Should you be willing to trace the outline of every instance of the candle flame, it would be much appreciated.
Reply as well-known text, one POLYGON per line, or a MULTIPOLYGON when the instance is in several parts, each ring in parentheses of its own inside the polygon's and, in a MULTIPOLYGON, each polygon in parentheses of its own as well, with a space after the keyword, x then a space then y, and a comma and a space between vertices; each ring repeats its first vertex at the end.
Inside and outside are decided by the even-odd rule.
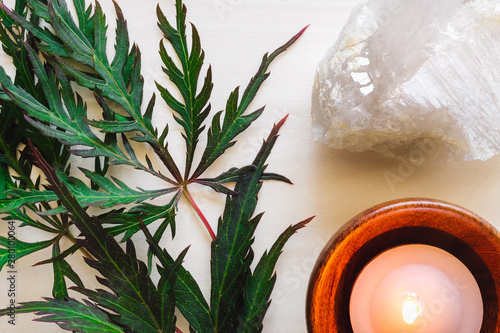
POLYGON ((405 301, 402 308, 403 320, 404 320, 406 324, 412 324, 420 317, 422 317, 422 305, 420 301, 414 296, 408 296, 405 301))

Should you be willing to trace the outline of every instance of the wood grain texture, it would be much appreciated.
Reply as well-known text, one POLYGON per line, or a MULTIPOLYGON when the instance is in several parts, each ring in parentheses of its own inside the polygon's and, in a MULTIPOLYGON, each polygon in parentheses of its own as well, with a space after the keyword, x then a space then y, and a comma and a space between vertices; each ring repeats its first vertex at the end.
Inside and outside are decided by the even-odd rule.
POLYGON ((500 285, 500 233, 487 222, 478 216, 464 209, 445 202, 425 199, 404 199, 375 206, 355 217, 341 228, 329 241, 318 258, 309 282, 306 310, 307 323, 309 332, 325 333, 330 332, 353 333, 349 316, 349 301, 352 288, 357 276, 365 265, 373 258, 387 249, 404 244, 425 244, 435 246, 451 253, 464 263, 475 277, 481 291, 484 307, 484 313, 481 333, 500 332, 500 309, 499 305, 500 285))

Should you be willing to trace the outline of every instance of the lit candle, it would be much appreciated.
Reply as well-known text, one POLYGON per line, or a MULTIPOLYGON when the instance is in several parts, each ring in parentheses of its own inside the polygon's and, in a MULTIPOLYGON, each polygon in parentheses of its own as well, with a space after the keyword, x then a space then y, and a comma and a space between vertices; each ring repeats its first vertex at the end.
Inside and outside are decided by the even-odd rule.
POLYGON ((482 326, 483 308, 480 290, 473 276, 464 264, 455 257, 442 249, 427 245, 411 244, 389 249, 376 257, 364 267, 355 282, 350 299, 350 317, 354 333, 479 333, 482 326))

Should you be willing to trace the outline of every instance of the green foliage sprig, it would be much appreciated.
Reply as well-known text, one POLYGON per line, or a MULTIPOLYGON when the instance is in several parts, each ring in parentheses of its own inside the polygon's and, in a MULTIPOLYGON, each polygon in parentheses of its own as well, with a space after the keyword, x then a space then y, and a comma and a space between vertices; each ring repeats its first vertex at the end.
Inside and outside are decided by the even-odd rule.
MULTIPOLYGON (((213 114, 208 130, 205 125, 211 112, 212 72, 210 66, 204 73, 204 53, 196 27, 191 24, 189 41, 185 5, 179 0, 175 2, 176 21, 173 26, 158 6, 158 25, 164 35, 159 50, 164 72, 177 92, 157 83, 159 94, 173 111, 175 121, 182 127, 186 150, 185 166, 181 168, 170 153, 168 143, 168 123, 161 132, 154 126, 155 96, 151 96, 147 105, 143 105, 144 81, 141 75, 141 54, 137 45, 130 45, 126 21, 118 4, 114 2, 116 14, 116 32, 113 57, 108 57, 106 17, 99 3, 86 7, 84 0, 74 0, 75 19, 63 0, 17 0, 13 11, 0 3, 0 37, 5 53, 11 57, 16 71, 13 80, 0 67, 0 211, 8 221, 15 220, 53 235, 49 240, 32 243, 16 240, 16 259, 52 246, 52 257, 38 264, 52 264, 54 273, 52 298, 24 303, 15 310, 19 313, 34 312, 39 316, 37 320, 57 323, 62 329, 79 332, 181 332, 176 326, 175 308, 179 309, 190 325, 190 332, 260 332, 275 281, 275 265, 287 240, 310 219, 291 226, 282 233, 269 251, 264 253, 253 270, 252 243, 262 214, 255 215, 258 194, 264 180, 290 181, 281 175, 266 172, 266 162, 286 118, 275 125, 255 158, 246 165, 229 169, 212 178, 202 176, 224 152, 235 144, 235 138, 252 124, 263 112, 264 107, 248 113, 251 102, 267 77, 270 64, 299 38, 305 29, 271 54, 265 55, 256 73, 241 94, 238 87, 230 94, 224 110, 213 114), (175 259, 160 245, 168 227, 175 236, 175 219, 177 203, 183 196, 198 214, 211 236, 211 280, 210 299, 206 301, 197 282, 182 264, 187 248, 175 259), (226 203, 215 232, 196 204, 188 189, 195 182, 226 195, 226 203), (113 165, 123 165, 151 175, 163 182, 164 187, 156 190, 134 189, 108 173, 113 165), (99 273, 98 281, 107 289, 87 289, 66 258, 78 251, 85 255, 85 262, 99 273), (88 119, 87 104, 78 92, 89 88, 102 111, 102 119, 88 119), (93 170, 81 169, 81 177, 75 177, 69 164, 70 155, 95 159, 93 170), (138 258, 131 236, 141 231, 149 245, 148 264, 138 258), (140 159, 135 152, 138 145, 146 145, 162 163, 162 168, 153 165, 150 155, 140 159), (207 142, 199 160, 194 159, 200 137, 206 131, 207 142), (150 277, 154 257, 161 280, 156 283, 150 277), (145 202, 169 194, 168 203, 161 205, 145 202), (68 289, 84 295, 83 302, 70 297, 68 289), (103 208, 105 212, 99 215, 90 214, 89 207, 103 208), (71 240, 73 246, 62 248, 62 238, 71 240), (153 234, 149 229, 154 221, 161 221, 153 234), (166 42, 172 46, 173 54, 168 54, 166 42), (71 231, 74 227, 80 232, 76 237, 71 231), (75 283, 69 289, 66 278, 75 283)), ((9 264, 8 239, 0 236, 0 268, 9 264)))

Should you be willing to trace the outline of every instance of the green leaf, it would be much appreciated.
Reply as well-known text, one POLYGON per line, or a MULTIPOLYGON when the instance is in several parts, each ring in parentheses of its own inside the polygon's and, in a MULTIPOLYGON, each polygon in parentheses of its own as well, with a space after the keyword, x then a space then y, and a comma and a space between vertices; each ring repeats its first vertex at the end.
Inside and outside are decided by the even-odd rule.
POLYGON ((66 56, 66 51, 64 45, 59 38, 58 38, 48 30, 42 28, 34 23, 29 21, 18 13, 9 9, 2 3, 0 3, 0 9, 6 13, 11 19, 27 30, 40 40, 40 45, 45 51, 50 52, 56 54, 60 56, 66 56))
MULTIPOLYGON (((57 255, 45 260, 39 262, 33 265, 33 266, 37 266, 50 263, 55 263, 53 262, 59 261, 74 253, 78 250, 81 249, 81 245, 77 243, 76 243, 62 252, 57 255)), ((78 280, 78 279, 72 281, 78 285, 80 284, 75 281, 79 281, 78 280)))
POLYGON ((106 227, 106 231, 112 236, 116 236, 124 233, 123 239, 121 241, 123 242, 127 240, 140 230, 140 220, 142 219, 146 225, 148 225, 159 220, 163 220, 158 229, 161 232, 155 235, 159 242, 159 240, 168 226, 175 229, 175 206, 179 198, 179 193, 166 205, 158 206, 146 203, 132 207, 129 211, 125 212, 118 210, 112 211, 99 217, 103 225, 114 225, 110 227, 106 227))
POLYGON ((203 85, 198 92, 198 83, 204 60, 204 53, 201 47, 199 35, 194 25, 191 25, 192 33, 191 47, 189 50, 186 34, 186 9, 181 0, 176 0, 176 6, 177 24, 175 29, 169 22, 159 7, 157 7, 158 25, 163 32, 165 37, 172 46, 181 65, 179 69, 174 60, 169 56, 163 43, 160 44, 160 55, 165 66, 163 70, 174 84, 182 96, 182 101, 178 100, 165 88, 158 84, 156 84, 164 100, 176 113, 175 119, 183 128, 187 151, 185 178, 189 176, 198 139, 204 128, 203 124, 210 111, 210 106, 207 106, 213 87, 211 69, 209 68, 205 77, 203 85))
MULTIPOLYGON (((148 120, 141 113, 143 86, 143 80, 140 74, 140 52, 135 45, 128 54, 128 35, 125 21, 119 7, 115 2, 117 17, 117 31, 115 47, 115 57, 111 65, 104 50, 106 42, 106 29, 105 18, 100 6, 96 6, 94 14, 91 18, 89 11, 83 12, 83 4, 78 1, 76 7, 79 20, 88 19, 95 24, 90 28, 84 23, 76 24, 73 19, 64 1, 49 1, 46 6, 49 17, 48 23, 52 25, 56 35, 63 42, 65 53, 57 52, 43 44, 42 49, 48 53, 44 56, 49 59, 80 85, 95 91, 116 102, 127 112, 138 125, 134 127, 142 134, 134 139, 151 145, 178 182, 182 179, 179 171, 166 147, 160 144, 156 135, 156 131, 148 120), (74 66, 74 60, 95 70, 93 74, 85 73, 74 66), (87 39, 92 36, 92 40, 87 39)), ((39 113, 30 115, 42 123, 32 122, 46 135, 56 137, 69 146, 83 145, 91 148, 72 152, 87 157, 104 156, 115 159, 115 163, 126 164, 131 164, 123 153, 119 150, 117 145, 105 146, 80 123, 81 128, 72 132, 70 128, 77 129, 71 122, 84 122, 85 115, 76 117, 71 116, 69 127, 62 126, 67 120, 62 122, 58 119, 47 117, 47 108, 41 108, 28 99, 24 100, 18 98, 16 101, 21 107, 29 112, 33 109, 39 113), (50 127, 42 124, 44 121, 60 129, 51 135, 50 127), (45 114, 45 119, 37 117, 45 114), (84 135, 80 133, 83 129, 84 135)), ((36 26, 32 26, 19 17, 11 14, 12 18, 36 36, 43 35, 36 26)), ((158 173, 153 174, 176 185, 176 182, 158 173)), ((148 168, 135 164, 134 167, 150 172, 148 168)))
MULTIPOLYGON (((176 299, 176 305, 181 312, 191 325, 191 331, 207 333, 216 331, 212 322, 209 306, 203 295, 199 286, 193 277, 184 267, 180 266, 178 269, 177 276, 174 285, 174 291, 176 299)), ((162 267, 170 267, 175 264, 174 260, 166 250, 162 250, 157 242, 149 232, 145 224, 143 222, 141 226, 150 247, 151 252, 158 258, 162 267)))
POLYGON ((43 87, 52 110, 47 108, 23 90, 13 85, 3 69, 4 68, 0 68, 0 77, 3 89, 10 98, 29 115, 28 121, 45 135, 56 138, 66 145, 70 146, 75 146, 82 145, 91 148, 84 150, 79 150, 73 149, 72 152, 76 154, 88 157, 105 156, 115 159, 117 163, 128 164, 132 164, 117 145, 111 146, 107 145, 94 134, 83 120, 86 116, 86 107, 80 97, 76 95, 76 102, 69 83, 62 73, 58 72, 58 78, 62 88, 60 93, 54 76, 50 76, 45 70, 43 65, 35 54, 30 50, 30 58, 35 67, 35 71, 43 87), (61 100, 61 94, 64 101, 64 106, 61 100), (67 107, 70 115, 66 112, 65 107, 67 107), (37 121, 30 118, 38 119, 37 121))
POLYGON ((191 177, 191 179, 196 179, 221 155, 229 148, 234 145, 234 138, 250 126, 252 122, 258 118, 265 108, 263 108, 246 115, 244 114, 247 109, 254 98, 260 87, 270 74, 267 71, 270 65, 275 58, 293 44, 305 31, 306 27, 286 43, 269 55, 264 55, 260 66, 256 74, 250 81, 242 95, 241 99, 238 104, 239 89, 237 88, 231 93, 227 102, 223 120, 221 125, 221 112, 217 113, 212 120, 212 124, 208 132, 207 145, 200 162, 198 166, 191 177))
MULTIPOLYGON (((129 82, 129 77, 128 68, 129 67, 125 66, 129 57, 129 53, 128 55, 130 45, 128 37, 128 33, 127 24, 124 17, 120 7, 118 6, 116 2, 114 2, 115 10, 117 18, 116 22, 117 26, 116 28, 115 47, 115 55, 111 64, 111 68, 116 71, 115 75, 119 75, 121 71, 125 78, 125 82, 129 82)), ((130 53, 130 58, 134 58, 134 53, 130 53)), ((82 19, 79 20, 81 23, 82 19)))
MULTIPOLYGON (((163 315, 162 324, 162 332, 175 332, 175 323, 176 319, 174 315, 175 309, 175 290, 174 285, 179 271, 182 267, 182 263, 189 247, 181 252, 175 261, 171 264, 164 265, 162 266, 158 265, 158 270, 160 274, 160 280, 158 283, 158 289, 162 296, 161 306, 163 315)), ((145 234, 148 242, 155 252, 159 253, 158 243, 149 232, 145 224, 141 222, 141 227, 145 234)), ((163 258, 164 263, 166 263, 165 258, 163 258)))
POLYGON ((215 190, 215 191, 229 195, 237 195, 236 192, 226 187, 224 184, 235 181, 239 178, 239 175, 255 167, 250 165, 242 168, 232 168, 216 177, 212 178, 200 178, 195 180, 194 182, 203 185, 208 186, 215 190))
MULTIPOLYGON (((37 0, 26 0, 33 13, 45 20, 49 20, 50 19, 46 5, 44 5, 41 1, 37 0)), ((18 12, 19 13, 20 12, 16 10, 16 12, 18 12)))
MULTIPOLYGON (((252 165, 241 168, 232 168, 216 177, 212 178, 199 178, 194 181, 196 183, 210 187, 217 192, 223 193, 227 195, 237 195, 237 193, 224 185, 227 183, 236 181, 239 177, 239 175, 245 172, 250 168, 256 168, 252 165)), ((275 180, 280 181, 291 184, 293 183, 286 177, 273 173, 263 173, 261 179, 264 180, 275 180)))
MULTIPOLYGON (((161 306, 161 296, 148 275, 147 265, 137 259, 131 240, 127 242, 127 253, 120 252, 107 248, 108 253, 104 254, 102 250, 93 251, 92 254, 97 257, 95 261, 85 259, 88 265, 100 272, 105 278, 98 278, 99 282, 110 289, 113 293, 103 290, 95 291, 76 287, 71 289, 79 291, 101 306, 117 313, 118 317, 114 318, 114 322, 135 332, 158 332, 161 326, 162 313, 160 312, 161 306)), ((90 245, 86 248, 90 251, 90 245)), ((111 242, 112 237, 107 240, 111 242)))
MULTIPOLYGON (((64 184, 68 187, 79 203, 83 207, 93 206, 102 208, 111 207, 133 203, 140 203, 146 200, 152 199, 176 191, 176 188, 171 188, 156 190, 134 190, 121 181, 113 177, 113 182, 107 178, 102 176, 97 173, 82 168, 82 170, 86 177, 90 179, 93 183, 98 185, 101 190, 94 190, 89 187, 82 181, 76 178, 68 178, 59 173, 60 177, 65 180, 64 184)), ((31 190, 13 189, 5 192, 10 198, 0 199, 0 213, 5 213, 21 207, 24 205, 42 202, 51 202, 59 199, 55 192, 47 190, 31 190)), ((54 214, 67 211, 62 207, 44 212, 47 214, 54 214)))
POLYGON ((48 247, 55 242, 56 238, 44 241, 32 243, 25 242, 21 241, 14 237, 7 238, 0 235, 0 271, 10 261, 14 260, 18 260, 23 257, 27 255, 43 249, 48 247))
POLYGON ((275 266, 285 244, 292 235, 298 230, 306 226, 313 218, 310 218, 305 220, 287 228, 279 237, 269 252, 264 252, 252 275, 247 279, 244 290, 244 301, 242 310, 240 314, 240 318, 237 332, 261 332, 263 319, 270 304, 270 298, 276 279, 276 275, 274 272, 275 266))
MULTIPOLYGON (((94 56, 92 45, 83 32, 79 28, 72 17, 65 1, 49 1, 47 7, 48 13, 50 18, 49 22, 57 33, 57 36, 63 41, 65 50, 70 57, 87 65, 91 66, 100 59, 94 56)), ((96 6, 94 18, 102 13, 99 6, 96 6)), ((99 35, 103 32, 94 30, 94 33, 99 35)), ((94 22, 94 27, 103 28, 94 22)))
POLYGON ((57 196, 51 191, 27 190, 13 189, 5 193, 11 197, 0 200, 0 213, 6 213, 16 209, 18 209, 24 205, 28 205, 34 203, 42 202, 53 201, 57 200, 57 196))
MULTIPOLYGON (((79 29, 83 32, 87 40, 91 40, 93 31, 94 24, 92 15, 92 7, 90 4, 86 10, 85 7, 85 0, 73 0, 73 4, 74 4, 78 20, 79 29)), ((51 18, 46 18, 47 22, 51 18)), ((48 9, 47 12, 48 16, 48 9)))
POLYGON ((5 192, 7 189, 9 185, 10 187, 11 180, 9 175, 7 166, 2 164, 1 166, 0 173, 0 198, 6 197, 5 196, 5 192))
POLYGON ((136 257, 135 249, 131 241, 127 241, 127 248, 126 253, 111 235, 106 232, 97 218, 89 216, 72 195, 68 188, 59 180, 56 173, 43 159, 35 148, 31 147, 38 165, 46 177, 53 190, 57 195, 61 202, 71 214, 74 224, 80 231, 85 240, 80 242, 96 260, 86 259, 86 263, 98 271, 104 278, 98 278, 99 282, 110 289, 113 293, 102 290, 96 292, 80 288, 76 289, 85 294, 101 306, 117 313, 118 317, 114 318, 114 322, 127 327, 133 331, 146 332, 157 332, 160 328, 162 315, 159 310, 161 297, 150 278, 145 264, 136 257))
MULTIPOLYGON (((32 312, 41 317, 35 319, 36 321, 45 322, 53 322, 63 329, 76 332, 89 333, 87 332, 98 333, 122 333, 126 331, 112 322, 107 313, 103 311, 93 304, 86 300, 82 303, 72 298, 68 298, 65 300, 51 299, 45 298, 45 301, 31 302, 23 303, 16 308, 16 313, 30 313, 32 312)), ((9 315, 9 309, 0 310, 0 316, 9 315)))
POLYGON ((219 157, 229 148, 235 144, 234 138, 249 127, 263 112, 264 108, 258 110, 247 115, 239 114, 237 113, 238 87, 230 96, 227 103, 222 125, 221 127, 220 119, 223 112, 219 112, 212 118, 212 124, 208 131, 207 145, 200 162, 197 168, 191 177, 191 179, 196 179, 219 157))
MULTIPOLYGON (((143 79, 140 73, 140 53, 137 47, 133 47, 127 58, 125 58, 125 50, 128 45, 128 37, 125 22, 119 6, 115 3, 117 15, 117 39, 115 45, 115 58, 111 66, 104 51, 93 48, 91 44, 74 23, 66 7, 57 5, 49 2, 48 8, 51 15, 51 22, 61 38, 72 52, 70 55, 72 59, 79 61, 95 70, 101 79, 95 79, 76 69, 59 57, 55 57, 54 61, 67 73, 73 77, 79 85, 93 90, 97 89, 106 97, 117 102, 134 120, 138 124, 138 128, 143 136, 140 137, 142 142, 148 142, 162 158, 165 164, 176 180, 181 181, 180 173, 166 148, 159 144, 155 131, 144 118, 141 113, 143 86, 143 79)), ((96 7, 94 18, 94 46, 101 49, 105 43, 105 26, 104 15, 100 7, 96 7)))
MULTIPOLYGON (((13 103, 4 92, 0 92, 0 115, 0 163, 9 165, 15 172, 16 179, 20 181, 19 187, 32 187, 31 174, 32 158, 21 146, 29 139, 41 148, 42 153, 51 164, 63 167, 67 162, 70 153, 61 149, 61 144, 49 137, 44 136, 24 119, 23 111, 13 103), (16 154, 18 150, 22 151, 21 155, 16 154)), ((36 43, 32 36, 24 32, 4 11, 0 10, 0 17, 2 21, 0 28, 0 40, 6 53, 12 58, 12 62, 16 69, 14 84, 18 87, 26 90, 42 104, 47 103, 41 90, 40 85, 35 83, 35 75, 31 69, 25 44, 36 48, 36 43)), ((16 10, 23 17, 27 16, 26 3, 16 2, 16 10)), ((36 15, 31 15, 31 21, 38 22, 36 15)))
POLYGON ((286 118, 274 126, 270 134, 252 164, 254 167, 241 174, 236 184, 235 189, 237 196, 228 196, 223 215, 219 220, 216 238, 212 241, 211 272, 212 281, 210 311, 216 332, 234 332, 238 326, 238 318, 234 315, 239 313, 243 294, 241 285, 245 283, 250 273, 250 265, 253 259, 253 253, 251 249, 254 232, 263 214, 253 216, 257 202, 257 197, 262 184, 262 176, 266 167, 265 162, 271 151, 277 139, 279 130, 286 118))
POLYGON ((56 226, 50 222, 50 217, 45 217, 46 221, 48 221, 53 226, 48 226, 33 218, 23 210, 16 209, 9 211, 9 214, 2 219, 9 221, 10 220, 22 221, 20 227, 29 226, 52 233, 58 233, 56 226))
MULTIPOLYGON (((54 282, 52 292, 52 296, 56 299, 63 300, 68 297, 67 285, 65 279, 67 277, 78 286, 83 287, 83 283, 77 274, 67 262, 67 261, 62 258, 53 262, 54 282)), ((53 254, 52 252, 53 259, 59 257, 61 253, 60 251, 59 242, 56 242, 53 247, 53 254)))
MULTIPOLYGON (((109 67, 108 58, 106 52, 107 36, 106 34, 107 30, 106 19, 99 2, 96 2, 95 11, 93 19, 94 25, 94 36, 93 47, 94 57, 101 60, 103 62, 103 66, 109 67)), ((77 29, 78 33, 82 30, 77 29)), ((86 40, 88 38, 82 37, 86 40)))
POLYGON ((118 205, 133 203, 139 203, 145 200, 153 199, 166 194, 176 191, 177 189, 173 188, 169 188, 157 190, 142 190, 144 189, 135 190, 129 187, 123 182, 116 178, 112 177, 113 182, 107 178, 85 169, 81 169, 85 176, 99 186, 102 191, 95 191, 90 189, 82 182, 77 179, 73 178, 71 180, 74 186, 68 186, 76 197, 78 201, 87 206, 110 207, 118 205))
MULTIPOLYGON (((57 235, 52 240, 36 243, 15 242, 20 247, 17 258, 52 245, 52 257, 37 264, 52 264, 54 273, 53 300, 25 303, 17 312, 35 312, 43 317, 38 320, 57 323, 61 328, 77 332, 175 332, 176 306, 190 324, 189 332, 231 332, 260 330, 275 278, 274 267, 284 244, 299 225, 290 227, 279 238, 269 253, 264 253, 253 274, 250 268, 253 258, 252 245, 256 228, 263 214, 254 215, 259 191, 264 180, 290 181, 281 175, 266 172, 265 162, 273 146, 284 120, 275 126, 252 165, 231 169, 212 178, 200 177, 234 142, 235 138, 258 118, 264 109, 246 112, 262 83, 268 76, 267 70, 274 58, 295 42, 302 32, 270 55, 265 55, 259 69, 242 94, 237 88, 230 94, 224 110, 214 115, 207 136, 207 145, 198 165, 194 165, 197 145, 210 111, 209 99, 213 88, 211 66, 204 67, 204 54, 197 29, 192 24, 190 39, 186 33, 186 9, 181 0, 176 0, 176 23, 171 25, 158 7, 158 25, 165 36, 159 47, 163 70, 178 92, 157 85, 160 94, 174 113, 174 120, 181 125, 186 146, 186 163, 183 175, 168 151, 168 123, 160 133, 153 123, 155 95, 143 106, 144 81, 141 75, 141 51, 129 39, 127 23, 115 0, 116 30, 113 55, 108 44, 106 16, 98 2, 86 7, 84 0, 73 0, 74 10, 69 8, 64 0, 16 0, 15 12, 0 4, 0 42, 16 68, 16 75, 12 81, 0 68, 0 191, 0 212, 8 212, 7 219, 23 221, 21 226, 31 226, 57 235), (175 212, 182 193, 189 195, 187 187, 197 182, 227 195, 226 206, 219 221, 217 238, 212 242, 210 303, 205 299, 196 280, 182 265, 186 250, 175 259, 159 245, 168 226, 175 235, 175 212), (158 190, 132 189, 121 180, 105 175, 112 164, 124 164, 153 175, 172 186, 158 190), (83 288, 80 278, 65 259, 79 249, 87 255, 86 263, 97 271, 99 282, 106 288, 91 290, 83 288), (87 180, 71 177, 68 162, 70 152, 74 155, 95 158, 94 170, 82 170, 87 180), (87 105, 77 92, 83 87, 92 90, 103 114, 95 120, 87 120, 87 105), (149 245, 149 267, 137 257, 132 238, 142 227, 149 245), (77 285, 72 289, 88 297, 82 302, 68 298, 68 281, 77 285), (165 205, 153 205, 143 201, 176 192, 165 205), (150 275, 153 254, 158 260, 159 281, 155 286, 150 275), (152 163, 151 151, 156 155, 171 175, 165 175, 152 163), (135 147, 145 143, 152 148, 145 157, 136 155, 135 147), (88 214, 88 206, 112 209, 96 217, 88 214), (61 251, 59 240, 67 236, 74 244, 61 251), (43 174, 38 177, 32 170, 36 162, 43 174), (152 236, 146 227, 156 222, 156 230, 152 236), (125 248, 114 237, 122 234, 125 248), (68 232, 74 229, 80 234, 76 238, 68 232), (173 51, 167 51, 166 42, 171 44, 173 51), (119 210, 118 205, 131 205, 119 210)), ((0 264, 5 266, 10 244, 0 237, 0 264)))

